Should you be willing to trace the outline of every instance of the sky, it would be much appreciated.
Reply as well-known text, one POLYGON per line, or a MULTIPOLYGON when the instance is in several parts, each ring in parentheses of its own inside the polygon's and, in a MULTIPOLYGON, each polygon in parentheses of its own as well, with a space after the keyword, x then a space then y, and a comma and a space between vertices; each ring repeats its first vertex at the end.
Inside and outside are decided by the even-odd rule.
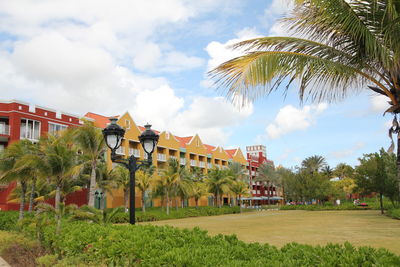
POLYGON ((346 100, 336 103, 300 103, 295 84, 285 96, 283 88, 242 108, 226 99, 223 88, 216 90, 207 72, 226 60, 239 56, 242 52, 232 50, 229 46, 239 41, 262 36, 279 36, 288 34, 278 20, 292 8, 291 1, 279 0, 120 0, 116 1, 106 0, 20 0, 16 1, 0 1, 0 99, 5 100, 15 99, 79 115, 92 112, 108 116, 122 114, 128 111, 140 126, 148 122, 157 130, 167 130, 178 136, 190 136, 197 133, 204 143, 222 146, 227 149, 240 147, 245 154, 246 146, 260 144, 267 147, 267 157, 279 165, 290 167, 299 165, 304 158, 315 155, 324 156, 331 168, 342 162, 355 166, 363 154, 378 151, 381 147, 388 148, 390 143, 387 133, 391 117, 382 115, 387 106, 386 99, 378 96, 367 90, 349 95, 346 100))

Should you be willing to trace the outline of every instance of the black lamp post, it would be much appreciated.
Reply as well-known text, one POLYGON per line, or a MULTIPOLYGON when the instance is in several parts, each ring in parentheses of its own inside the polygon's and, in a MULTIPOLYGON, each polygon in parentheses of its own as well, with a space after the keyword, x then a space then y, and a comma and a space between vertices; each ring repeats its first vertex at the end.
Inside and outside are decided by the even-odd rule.
POLYGON ((147 160, 141 161, 132 155, 127 159, 120 157, 116 155, 116 151, 121 145, 125 132, 125 130, 116 123, 117 119, 115 118, 110 119, 111 123, 102 131, 107 145, 111 150, 111 158, 112 162, 118 163, 124 166, 129 170, 130 176, 130 203, 129 207, 130 215, 130 224, 135 224, 135 173, 141 166, 146 165, 152 165, 152 154, 158 142, 159 136, 150 129, 152 125, 145 125, 146 130, 138 137, 141 144, 144 150, 147 155, 147 160), (139 165, 136 163, 140 163, 139 165))

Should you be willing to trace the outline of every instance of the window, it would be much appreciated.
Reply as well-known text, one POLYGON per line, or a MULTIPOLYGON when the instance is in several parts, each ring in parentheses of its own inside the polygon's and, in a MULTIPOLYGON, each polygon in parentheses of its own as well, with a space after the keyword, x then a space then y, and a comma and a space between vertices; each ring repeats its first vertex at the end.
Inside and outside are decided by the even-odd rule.
POLYGON ((125 120, 125 123, 126 129, 130 129, 130 121, 129 120, 125 120))
POLYGON ((57 124, 53 123, 49 123, 49 128, 48 132, 51 134, 57 134, 57 132, 61 131, 66 129, 68 127, 65 125, 57 124))
POLYGON ((40 134, 40 122, 38 121, 27 119, 22 119, 21 121, 20 134, 20 138, 23 139, 35 140, 39 140, 40 134))
POLYGON ((0 152, 2 152, 3 151, 5 147, 4 144, 0 144, 0 152))

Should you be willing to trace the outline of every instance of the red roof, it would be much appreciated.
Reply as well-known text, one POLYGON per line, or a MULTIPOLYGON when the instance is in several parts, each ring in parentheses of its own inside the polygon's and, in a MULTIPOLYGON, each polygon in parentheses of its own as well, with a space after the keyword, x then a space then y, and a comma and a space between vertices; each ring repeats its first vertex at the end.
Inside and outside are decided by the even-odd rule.
MULTIPOLYGON (((138 127, 141 132, 145 131, 145 127, 141 126, 138 126, 138 127)), ((150 129, 153 131, 157 134, 160 134, 160 131, 154 129, 150 129)))
POLYGON ((188 143, 192 140, 193 136, 184 137, 180 137, 176 136, 175 137, 180 143, 180 147, 181 147, 185 148, 187 143, 188 143))
POLYGON ((110 121, 109 119, 113 117, 120 117, 118 116, 117 116, 108 117, 101 115, 89 112, 87 113, 86 113, 85 117, 89 118, 94 119, 94 125, 97 127, 101 128, 105 128, 110 121))
POLYGON ((206 147, 208 153, 211 153, 216 147, 206 144, 203 145, 206 147))
POLYGON ((232 159, 234 155, 237 151, 237 149, 228 149, 230 150, 225 150, 232 159))

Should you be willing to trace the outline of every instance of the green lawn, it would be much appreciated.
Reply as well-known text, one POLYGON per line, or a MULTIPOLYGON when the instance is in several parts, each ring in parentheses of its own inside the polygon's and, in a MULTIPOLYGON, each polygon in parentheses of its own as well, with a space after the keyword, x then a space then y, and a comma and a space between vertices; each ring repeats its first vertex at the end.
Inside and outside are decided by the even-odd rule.
POLYGON ((181 228, 192 228, 197 226, 208 231, 211 235, 220 234, 236 234, 238 238, 246 242, 253 242, 268 243, 280 247, 289 242, 294 242, 310 244, 342 243, 348 241, 357 246, 370 246, 378 248, 383 247, 388 249, 395 253, 400 254, 400 220, 396 220, 380 215, 379 211, 302 211, 266 211, 208 217, 189 218, 163 221, 151 222, 154 225, 169 225, 181 228))

